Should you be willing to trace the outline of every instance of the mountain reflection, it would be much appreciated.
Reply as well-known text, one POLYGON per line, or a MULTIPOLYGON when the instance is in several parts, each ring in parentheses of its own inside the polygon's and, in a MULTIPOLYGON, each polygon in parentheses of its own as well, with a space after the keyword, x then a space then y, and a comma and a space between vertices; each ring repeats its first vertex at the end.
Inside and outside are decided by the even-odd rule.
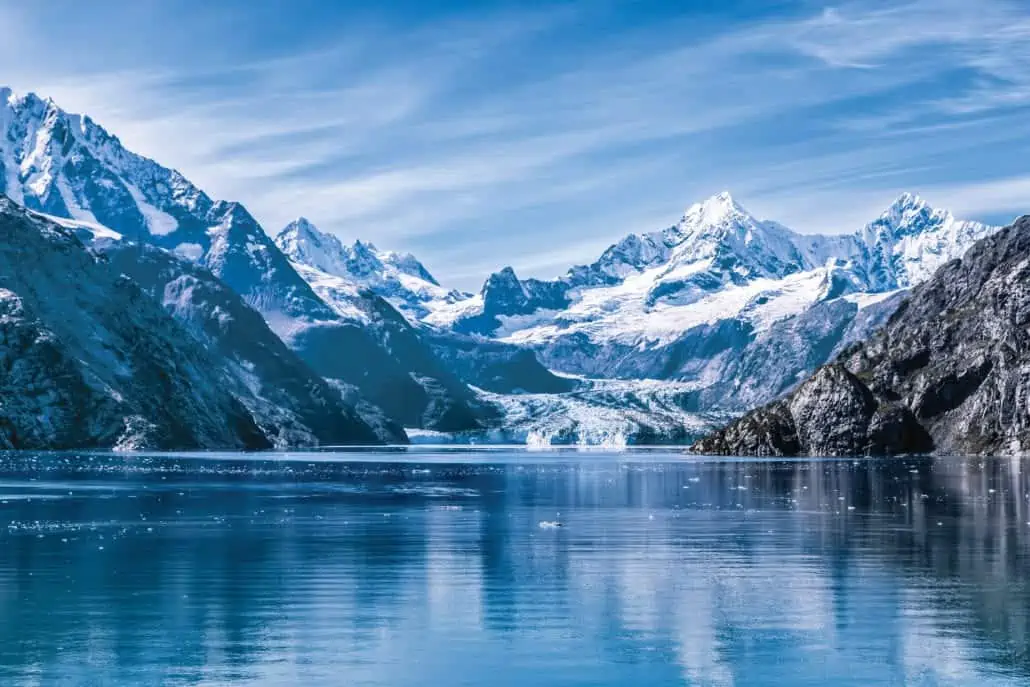
POLYGON ((883 684, 1024 684, 1030 676, 1028 655, 1028 480, 1021 462, 1008 459, 855 461, 511 462, 495 465, 294 463, 19 455, 3 456, 0 497, 0 676, 5 684, 186 684, 250 681, 260 684, 883 684), (540 528, 540 521, 561 521, 561 528, 540 528))

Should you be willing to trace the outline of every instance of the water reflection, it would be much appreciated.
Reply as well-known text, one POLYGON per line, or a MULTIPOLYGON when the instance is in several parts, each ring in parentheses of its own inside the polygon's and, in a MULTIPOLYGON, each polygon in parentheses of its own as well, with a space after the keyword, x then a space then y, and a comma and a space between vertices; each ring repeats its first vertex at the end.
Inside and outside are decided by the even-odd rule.
POLYGON ((752 462, 562 462, 534 456, 497 464, 268 462, 13 454, 0 459, 0 676, 2 684, 377 684, 607 685, 1028 684, 1029 480, 1021 462, 1009 460, 939 460, 752 462), (554 520, 565 526, 541 529, 539 522, 554 520))

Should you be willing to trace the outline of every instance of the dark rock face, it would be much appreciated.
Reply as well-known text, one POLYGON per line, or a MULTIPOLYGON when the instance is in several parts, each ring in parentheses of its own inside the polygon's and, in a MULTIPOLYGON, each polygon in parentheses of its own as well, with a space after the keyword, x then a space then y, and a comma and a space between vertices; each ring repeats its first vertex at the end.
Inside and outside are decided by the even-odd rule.
POLYGON ((559 310, 568 306, 570 302, 568 296, 569 285, 563 280, 547 281, 534 279, 520 280, 510 265, 491 275, 486 281, 481 291, 483 306, 481 313, 457 321, 454 326, 455 330, 462 333, 490 334, 500 326, 499 317, 530 314, 542 310, 559 310))
POLYGON ((1030 418, 1024 410, 1030 389, 1030 217, 1024 217, 1008 228, 975 244, 962 259, 946 264, 929 281, 916 288, 881 330, 867 341, 842 351, 835 364, 824 368, 784 399, 758 410, 694 445, 698 452, 789 455, 930 452, 958 454, 1016 454, 1030 449, 1030 418))
POLYGON ((91 254, 71 231, 29 213, 8 200, 0 200, 0 334, 0 447, 35 449, 107 447, 176 449, 183 448, 268 449, 272 444, 246 407, 227 390, 226 379, 215 362, 199 343, 131 280, 91 254))
POLYGON ((453 332, 428 331, 423 333, 436 355, 446 367, 466 383, 494 393, 562 393, 572 391, 576 386, 576 381, 570 378, 557 376, 541 364, 534 353, 530 350, 496 341, 457 334, 453 332))
MULTIPOLYGON (((434 376, 424 358, 433 354, 410 333, 398 333, 406 346, 375 338, 381 333, 400 329, 385 321, 363 330, 347 322, 315 293, 257 221, 239 203, 214 200, 175 171, 126 150, 119 140, 87 117, 67 114, 53 103, 30 94, 21 99, 0 88, 0 151, 3 157, 29 167, 42 183, 30 184, 9 175, 0 175, 0 189, 19 204, 63 218, 93 220, 121 234, 124 240, 155 245, 197 262, 241 297, 246 304, 260 313, 272 331, 317 373, 330 377, 323 370, 330 368, 353 370, 347 377, 332 377, 328 384, 357 388, 372 404, 382 406, 386 388, 410 395, 390 400, 404 412, 391 415, 392 424, 413 422, 436 430, 435 419, 446 417, 447 426, 464 423, 460 430, 479 427, 471 392, 450 375, 434 376), (416 412, 408 410, 420 399, 426 404, 416 412), (390 367, 375 368, 384 359, 390 367)), ((418 269, 403 258, 398 258, 404 269, 418 269)))
POLYGON ((234 393, 248 408, 262 429, 278 447, 377 443, 381 441, 404 443, 405 437, 400 426, 392 426, 385 434, 374 431, 353 407, 344 402, 339 390, 317 375, 271 331, 259 313, 247 305, 238 294, 206 270, 156 247, 119 241, 106 244, 100 250, 117 271, 134 279, 219 360, 234 393))
POLYGON ((369 402, 383 409, 388 417, 404 426, 433 429, 439 431, 462 431, 482 428, 482 422, 496 411, 480 403, 468 387, 443 367, 421 335, 386 303, 374 297, 366 302, 386 317, 366 326, 343 321, 329 322, 302 330, 291 340, 291 345, 317 373, 328 379, 354 388, 369 402))
POLYGON ((930 437, 906 407, 879 401, 864 383, 840 364, 832 364, 823 367, 787 398, 749 413, 728 427, 705 438, 692 447, 698 453, 785 456, 803 454, 828 456, 925 452, 932 448, 930 437))

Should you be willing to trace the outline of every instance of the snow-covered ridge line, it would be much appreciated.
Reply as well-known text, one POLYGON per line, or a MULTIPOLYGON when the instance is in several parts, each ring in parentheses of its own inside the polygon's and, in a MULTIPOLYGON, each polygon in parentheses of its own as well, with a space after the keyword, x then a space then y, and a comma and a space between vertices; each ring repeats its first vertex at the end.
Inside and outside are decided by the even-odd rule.
MULTIPOLYGON (((17 96, 5 89, 0 92, 0 190, 30 210, 78 223, 77 233, 89 242, 122 240, 167 250, 215 277, 261 315, 274 334, 321 377, 343 385, 350 400, 367 411, 386 436, 402 436, 401 423, 466 428, 477 427, 484 410, 474 406, 474 395, 442 365, 427 343, 378 295, 360 289, 348 305, 323 299, 240 202, 214 201, 177 172, 125 149, 119 140, 87 117, 66 113, 53 102, 33 95, 17 96)), ((383 253, 378 261, 393 266, 404 279, 434 280, 409 256, 383 253)))
MULTIPOLYGON (((382 407, 368 419, 389 434, 405 426, 462 431, 520 427, 525 441, 639 442, 661 420, 663 436, 691 428, 695 411, 741 410, 785 391, 848 342, 862 338, 884 321, 904 292, 996 228, 960 220, 907 193, 861 230, 837 235, 804 235, 750 214, 726 192, 690 206, 677 223, 663 230, 626 236, 590 264, 574 266, 559 280, 520 279, 511 268, 499 269, 476 295, 444 288, 414 256, 382 250, 363 240, 347 245, 299 217, 273 240, 240 203, 214 201, 176 172, 124 149, 118 140, 86 117, 64 113, 52 101, 0 91, 0 189, 32 210, 56 217, 93 245, 123 240, 155 246, 185 259, 235 293, 316 373, 356 404, 382 407), (547 368, 591 379, 578 382, 553 376, 547 368), (603 385, 597 378, 626 380, 603 385)), ((168 261, 170 270, 188 272, 183 262, 168 261)))
POLYGON ((756 333, 824 301, 852 294, 890 293, 922 282, 943 264, 962 255, 974 242, 996 231, 996 227, 955 219, 950 212, 934 209, 915 194, 903 194, 876 219, 854 233, 837 235, 799 234, 775 222, 758 220, 725 192, 691 206, 676 225, 661 231, 627 236, 606 250, 594 264, 574 267, 564 277, 548 282, 518 279, 509 267, 489 278, 476 302, 468 298, 457 307, 437 308, 425 319, 432 324, 495 336, 514 343, 534 346, 580 334, 595 342, 611 340, 646 346, 666 346, 686 330, 736 317, 748 323, 756 333))
POLYGON ((306 266, 305 276, 322 285, 345 282, 357 289, 367 289, 384 298, 414 323, 424 320, 435 310, 468 300, 472 295, 443 288, 424 266, 411 254, 380 250, 371 243, 359 240, 350 245, 344 245, 336 236, 321 231, 306 218, 300 217, 283 228, 275 238, 276 245, 296 264, 306 266))

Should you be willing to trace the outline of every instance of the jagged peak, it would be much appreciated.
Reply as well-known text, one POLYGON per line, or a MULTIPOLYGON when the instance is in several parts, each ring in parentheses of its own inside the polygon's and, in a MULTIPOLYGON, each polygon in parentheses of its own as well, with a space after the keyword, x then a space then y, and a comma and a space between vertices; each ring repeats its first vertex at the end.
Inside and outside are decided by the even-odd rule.
POLYGON ((158 165, 151 159, 124 149, 119 138, 108 131, 88 115, 65 110, 50 96, 42 97, 34 92, 20 93, 9 87, 0 87, 0 107, 6 107, 15 117, 36 119, 44 128, 63 124, 69 127, 79 139, 83 139, 94 145, 112 143, 126 154, 144 161, 158 165))
POLYGON ((292 222, 288 226, 293 226, 307 230, 317 231, 317 227, 307 218, 303 216, 299 216, 292 222))
POLYGON ((379 252, 378 248, 372 243, 368 241, 364 241, 360 239, 356 239, 351 246, 352 251, 359 254, 365 253, 370 254, 378 254, 379 252))
POLYGON ((239 225, 256 225, 257 223, 255 219, 241 203, 237 201, 230 201, 220 200, 214 202, 210 212, 211 216, 221 223, 234 226, 239 225))
POLYGON ((320 239, 323 235, 316 225, 303 216, 299 216, 294 220, 285 225, 276 235, 276 239, 283 238, 293 235, 320 239))
POLYGON ((506 266, 501 269, 496 271, 489 275, 484 284, 481 291, 485 295, 490 290, 498 287, 502 285, 506 285, 521 284, 512 266, 506 266))
POLYGON ((57 107, 51 98, 42 98, 34 92, 29 91, 24 93, 19 92, 8 86, 4 86, 0 88, 0 100, 10 107, 25 106, 23 105, 33 106, 47 104, 57 107))
POLYGON ((881 217, 888 217, 901 216, 906 213, 919 212, 925 209, 929 209, 932 213, 934 210, 920 195, 910 192, 904 192, 897 197, 888 208, 881 213, 881 217))
POLYGON ((384 251, 379 254, 382 261, 391 265, 396 269, 411 276, 417 277, 434 285, 440 286, 439 282, 435 278, 414 254, 408 252, 384 251))
POLYGON ((506 266, 488 276, 481 290, 481 294, 485 301, 490 301, 499 297, 503 299, 509 297, 508 294, 517 293, 523 300, 529 296, 512 266, 506 266))
POLYGON ((700 202, 692 204, 683 215, 683 222, 700 223, 712 225, 721 223, 731 218, 740 217, 750 217, 750 213, 734 199, 729 191, 722 191, 700 202))
POLYGON ((87 116, 67 112, 60 107, 52 97, 42 97, 33 92, 19 93, 8 87, 1 87, 0 92, 0 103, 18 116, 28 116, 38 119, 42 122, 53 123, 60 121, 74 121, 81 125, 83 121, 93 123, 87 116))
POLYGON ((937 228, 949 220, 952 216, 949 211, 935 209, 918 194, 910 192, 903 192, 877 218, 867 226, 865 231, 867 235, 871 231, 877 234, 881 235, 885 232, 896 235, 916 235, 937 228))

